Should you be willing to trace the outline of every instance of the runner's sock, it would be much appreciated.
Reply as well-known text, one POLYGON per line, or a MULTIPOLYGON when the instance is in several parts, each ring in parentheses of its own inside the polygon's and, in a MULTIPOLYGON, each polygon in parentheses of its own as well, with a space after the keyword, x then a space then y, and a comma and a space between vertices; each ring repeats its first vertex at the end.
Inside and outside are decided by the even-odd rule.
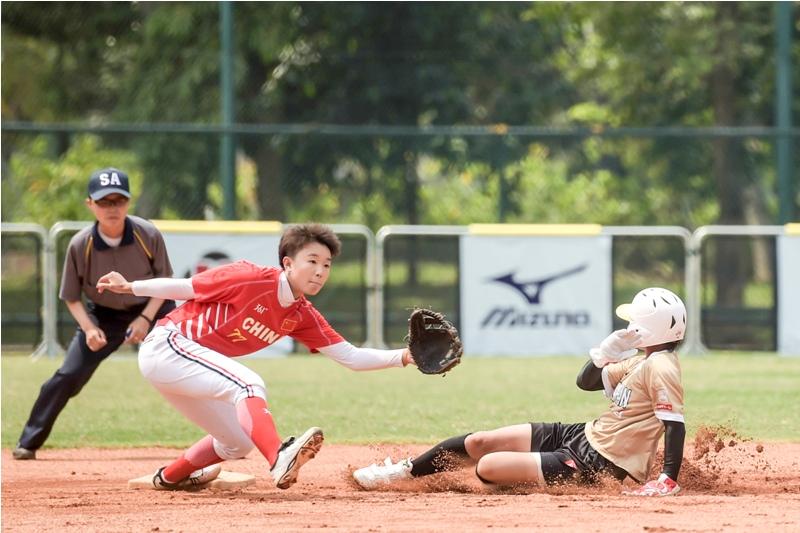
POLYGON ((438 444, 411 461, 413 466, 411 472, 412 476, 416 477, 423 476, 454 469, 458 466, 459 461, 470 458, 465 447, 465 439, 469 434, 450 438, 438 444))

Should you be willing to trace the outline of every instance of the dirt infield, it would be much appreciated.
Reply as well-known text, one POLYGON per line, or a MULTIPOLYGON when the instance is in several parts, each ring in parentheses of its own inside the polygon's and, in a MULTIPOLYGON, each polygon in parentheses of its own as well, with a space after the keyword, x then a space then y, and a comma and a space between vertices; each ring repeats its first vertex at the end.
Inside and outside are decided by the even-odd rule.
POLYGON ((662 499, 633 499, 619 495, 620 485, 610 481, 597 488, 559 487, 545 490, 521 489, 499 492, 486 489, 467 470, 411 481, 390 491, 362 492, 349 480, 352 469, 391 455, 396 458, 424 450, 422 446, 387 445, 365 446, 325 445, 317 458, 304 467, 298 484, 283 492, 267 482, 265 463, 254 451, 246 459, 224 463, 227 470, 256 474, 257 485, 236 491, 163 492, 127 489, 126 480, 156 469, 176 456, 180 451, 165 448, 96 450, 92 449, 42 450, 37 461, 13 461, 7 449, 2 454, 2 531, 217 531, 225 528, 239 532, 335 529, 350 531, 377 531, 519 529, 543 528, 558 531, 774 531, 797 531, 800 523, 800 444, 742 442, 734 436, 711 431, 699 435, 688 447, 680 480, 685 490, 678 497, 662 499))

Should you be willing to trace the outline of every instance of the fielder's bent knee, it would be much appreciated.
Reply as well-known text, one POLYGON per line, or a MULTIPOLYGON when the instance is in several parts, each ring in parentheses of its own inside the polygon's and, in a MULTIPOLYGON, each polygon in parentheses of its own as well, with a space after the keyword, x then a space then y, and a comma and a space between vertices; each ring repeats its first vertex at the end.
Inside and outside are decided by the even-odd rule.
POLYGON ((234 399, 234 405, 247 398, 252 397, 259 397, 266 401, 267 400, 266 389, 263 381, 259 377, 259 382, 251 383, 245 388, 239 390, 234 399))
POLYGON ((245 457, 254 447, 253 443, 248 439, 247 441, 241 440, 237 442, 230 442, 222 443, 215 438, 214 437, 213 444, 215 453, 223 460, 231 460, 245 457))

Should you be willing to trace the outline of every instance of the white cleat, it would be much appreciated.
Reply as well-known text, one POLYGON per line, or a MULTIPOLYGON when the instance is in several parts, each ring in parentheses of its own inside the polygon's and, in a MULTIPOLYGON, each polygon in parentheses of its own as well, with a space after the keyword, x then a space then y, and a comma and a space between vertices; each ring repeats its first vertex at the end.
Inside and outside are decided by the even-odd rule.
POLYGON ((215 464, 192 472, 188 477, 181 481, 172 483, 163 479, 162 472, 167 467, 162 467, 154 474, 153 481, 154 488, 158 490, 190 490, 194 488, 200 488, 204 485, 217 478, 222 470, 221 465, 215 464))
POLYGON ((392 463, 391 457, 387 457, 382 465, 374 464, 357 470, 353 472, 353 476, 356 482, 364 489, 370 490, 393 483, 400 480, 412 478, 411 470, 413 466, 411 462, 410 458, 401 460, 397 463, 392 463))
POLYGON ((291 437, 282 443, 275 463, 270 471, 273 477, 276 486, 281 489, 287 489, 296 482, 299 469, 319 452, 324 440, 321 428, 311 427, 299 438, 291 437))

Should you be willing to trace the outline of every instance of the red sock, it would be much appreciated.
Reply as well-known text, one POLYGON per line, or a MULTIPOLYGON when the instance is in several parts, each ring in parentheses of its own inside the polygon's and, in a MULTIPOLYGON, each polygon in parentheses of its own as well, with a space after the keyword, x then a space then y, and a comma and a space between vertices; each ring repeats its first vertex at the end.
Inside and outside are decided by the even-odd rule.
POLYGON ((208 435, 193 445, 176 460, 164 469, 162 473, 162 477, 165 481, 175 483, 181 481, 186 478, 195 470, 221 462, 222 460, 215 452, 213 446, 213 439, 211 435, 208 435))
POLYGON ((281 442, 273 418, 267 407, 265 400, 259 397, 249 397, 239 402, 236 406, 238 420, 242 427, 262 454, 266 458, 270 465, 274 465, 281 442))

